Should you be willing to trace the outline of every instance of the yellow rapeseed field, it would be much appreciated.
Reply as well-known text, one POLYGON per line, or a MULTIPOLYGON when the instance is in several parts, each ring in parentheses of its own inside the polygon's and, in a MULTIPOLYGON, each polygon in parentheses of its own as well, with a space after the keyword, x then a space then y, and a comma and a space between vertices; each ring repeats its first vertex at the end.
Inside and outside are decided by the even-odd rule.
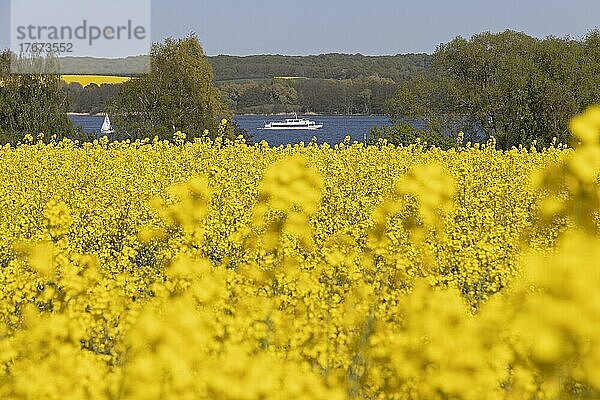
POLYGON ((443 151, 418 145, 398 148, 382 143, 366 148, 358 143, 272 147, 201 139, 185 143, 181 133, 173 144, 163 141, 74 143, 70 141, 44 143, 28 136, 20 146, 0 148, 0 398, 5 399, 479 399, 600 399, 600 240, 597 235, 600 157, 600 107, 574 118, 571 128, 579 143, 575 148, 495 150, 493 143, 443 151))
POLYGON ((118 84, 126 82, 132 79, 131 77, 113 76, 89 75, 62 75, 61 78, 64 82, 69 83, 78 83, 85 87, 93 83, 97 85, 108 84, 118 84))

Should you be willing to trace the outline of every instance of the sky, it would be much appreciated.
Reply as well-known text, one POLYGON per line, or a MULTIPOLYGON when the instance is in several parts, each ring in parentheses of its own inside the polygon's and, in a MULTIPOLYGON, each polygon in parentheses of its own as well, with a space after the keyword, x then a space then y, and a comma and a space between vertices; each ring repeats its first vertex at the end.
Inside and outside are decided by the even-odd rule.
MULTIPOLYGON (((224 54, 239 55, 264 54, 307 55, 333 52, 372 55, 415 53, 432 53, 440 43, 447 42, 458 36, 468 37, 483 31, 500 32, 508 29, 521 31, 536 37, 554 36, 580 38, 592 29, 600 27, 600 0, 452 0, 301 0, 147 0, 152 2, 152 41, 159 41, 169 36, 180 37, 192 31, 198 35, 208 55, 224 54)), ((0 0, 0 49, 9 46, 9 0, 0 0)), ((92 1, 99 6, 103 3, 96 0, 73 0, 74 4, 84 1, 92 1)))

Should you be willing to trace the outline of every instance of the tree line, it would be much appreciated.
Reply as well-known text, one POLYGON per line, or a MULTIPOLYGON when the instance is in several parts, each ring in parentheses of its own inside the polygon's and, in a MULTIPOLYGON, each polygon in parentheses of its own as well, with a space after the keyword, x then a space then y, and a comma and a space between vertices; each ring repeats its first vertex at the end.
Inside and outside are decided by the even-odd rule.
POLYGON ((79 113, 94 114, 103 113, 107 111, 109 103, 115 99, 119 94, 121 89, 120 85, 110 84, 103 84, 99 85, 92 83, 84 87, 80 84, 75 82, 68 84, 62 82, 64 89, 71 101, 70 112, 79 113))
POLYGON ((330 79, 341 80, 365 78, 375 76, 383 78, 388 78, 395 82, 400 82, 411 77, 417 73, 428 69, 431 65, 431 56, 427 54, 406 54, 391 56, 366 56, 359 54, 343 54, 334 53, 330 54, 303 56, 266 55, 257 55, 241 57, 224 55, 209 57, 209 61, 213 68, 217 82, 245 79, 259 80, 277 77, 300 77, 316 79, 330 79))
POLYGON ((297 79, 289 80, 275 79, 260 81, 250 81, 235 83, 219 84, 223 100, 238 114, 266 114, 288 112, 332 114, 382 114, 386 111, 385 106, 388 99, 393 96, 397 88, 397 84, 389 78, 373 77, 339 80, 329 79, 297 79))
MULTIPOLYGON (((222 55, 205 57, 213 69, 215 81, 220 82, 242 80, 259 80, 282 76, 287 77, 292 76, 319 79, 351 79, 378 76, 391 79, 396 82, 404 80, 421 71, 428 69, 431 64, 431 55, 425 54, 406 54, 391 56, 365 56, 358 54, 321 54, 323 55, 299 56, 269 55, 237 56, 222 55)), ((60 59, 61 70, 65 74, 141 76, 147 72, 149 65, 149 56, 134 56, 120 59, 110 59, 83 57, 66 57, 60 59)))

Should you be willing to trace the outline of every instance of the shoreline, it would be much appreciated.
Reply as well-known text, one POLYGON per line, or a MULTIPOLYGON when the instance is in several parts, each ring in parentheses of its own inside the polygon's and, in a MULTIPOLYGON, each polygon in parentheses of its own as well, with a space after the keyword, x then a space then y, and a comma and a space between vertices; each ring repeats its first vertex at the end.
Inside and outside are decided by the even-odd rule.
MULTIPOLYGON (((305 112, 306 113, 297 112, 298 115, 309 116, 330 116, 353 117, 385 117, 388 115, 382 114, 351 114, 327 113, 305 112)), ((280 113, 234 113, 235 116, 285 116, 294 115, 294 112, 284 112, 280 113)))
MULTIPOLYGON (((325 116, 348 117, 388 117, 384 114, 344 114, 322 113, 306 112, 308 113, 296 113, 300 116, 325 116)), ((257 116, 287 116, 294 115, 294 113, 272 113, 268 114, 252 113, 234 113, 234 117, 257 116)), ((88 113, 68 112, 67 115, 70 116, 104 116, 104 113, 88 113)))
POLYGON ((104 114, 100 113, 96 113, 94 114, 88 113, 81 113, 73 112, 69 112, 68 111, 67 116, 101 116, 104 114))

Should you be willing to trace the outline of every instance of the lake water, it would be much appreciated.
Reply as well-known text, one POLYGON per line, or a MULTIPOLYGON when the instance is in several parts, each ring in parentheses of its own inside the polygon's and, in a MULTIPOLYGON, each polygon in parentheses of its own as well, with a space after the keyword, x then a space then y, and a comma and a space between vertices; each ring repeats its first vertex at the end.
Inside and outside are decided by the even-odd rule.
MULTIPOLYGON (((274 116, 261 115, 257 116, 236 116, 234 119, 238 126, 246 130, 250 136, 249 143, 255 143, 265 140, 272 146, 298 143, 302 141, 308 143, 314 135, 319 143, 336 144, 342 142, 345 136, 350 136, 352 141, 363 141, 367 132, 377 126, 381 127, 393 125, 389 118, 382 116, 311 116, 306 118, 324 125, 322 129, 315 131, 278 131, 260 130, 266 122, 280 121, 294 116, 274 116)), ((74 115, 70 117, 74 124, 83 128, 86 133, 99 132, 104 118, 103 116, 74 115)))

